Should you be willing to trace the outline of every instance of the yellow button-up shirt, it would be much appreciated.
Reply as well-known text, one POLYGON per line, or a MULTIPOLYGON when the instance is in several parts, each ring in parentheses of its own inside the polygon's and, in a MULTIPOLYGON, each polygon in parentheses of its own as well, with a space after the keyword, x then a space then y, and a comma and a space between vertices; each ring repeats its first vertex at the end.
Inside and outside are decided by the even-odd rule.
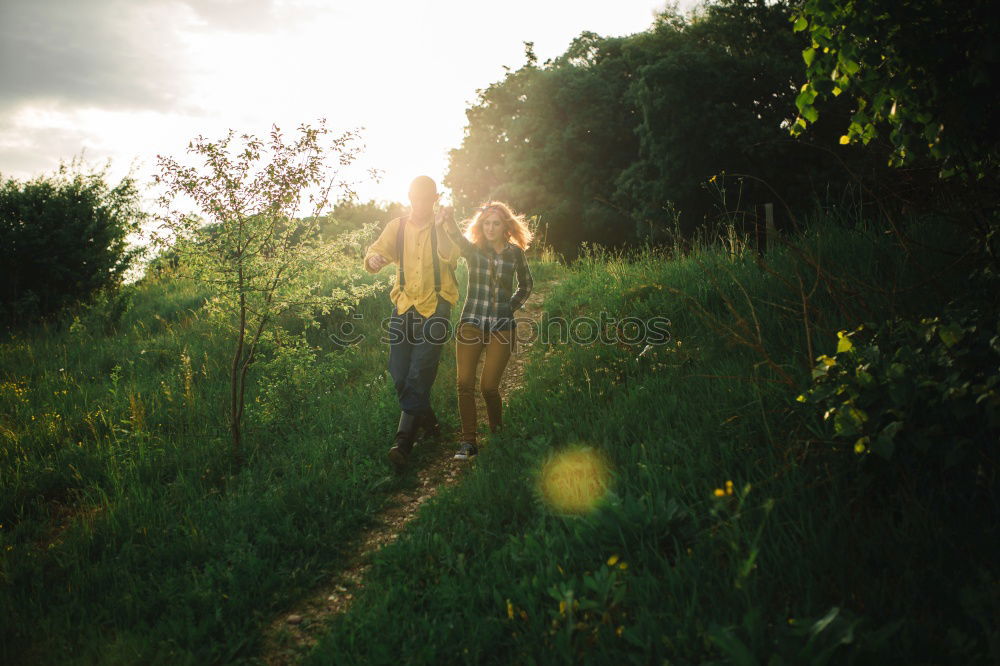
MULTIPOLYGON (((410 219, 404 227, 404 264, 406 280, 405 292, 400 289, 398 271, 397 234, 400 218, 393 218, 385 227, 377 240, 367 249, 363 262, 364 267, 368 271, 368 259, 374 254, 378 254, 397 264, 397 278, 389 296, 400 314, 404 313, 412 304, 423 317, 430 317, 438 307, 434 287, 434 280, 431 235, 434 225, 432 219, 419 227, 410 219)), ((443 233, 438 235, 438 246, 440 262, 441 296, 454 306, 458 300, 458 287, 453 273, 460 255, 458 248, 445 240, 443 233)))

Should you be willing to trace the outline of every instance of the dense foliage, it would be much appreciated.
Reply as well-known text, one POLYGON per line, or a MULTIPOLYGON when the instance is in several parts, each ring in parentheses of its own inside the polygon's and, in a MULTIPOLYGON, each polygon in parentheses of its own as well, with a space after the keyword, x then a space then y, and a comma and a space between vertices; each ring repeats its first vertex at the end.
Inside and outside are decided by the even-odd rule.
POLYGON ((1000 23, 993 3, 983 0, 944 3, 938 0, 846 2, 805 0, 796 11, 794 31, 804 31, 810 39, 802 53, 808 76, 796 101, 801 115, 795 127, 802 128, 820 117, 816 106, 842 94, 854 99, 855 109, 840 141, 867 143, 878 134, 887 134, 893 147, 892 160, 895 164, 911 164, 922 155, 939 161, 943 177, 960 172, 979 177, 996 174, 1000 152, 1000 133, 990 113, 1000 102, 997 73, 1000 62, 1000 51, 996 39, 1000 23))
POLYGON ((138 230, 142 217, 137 186, 130 176, 113 186, 109 184, 104 171, 86 172, 74 164, 61 166, 56 174, 22 182, 12 179, 0 183, 0 321, 8 325, 19 325, 56 312, 65 306, 88 299, 100 291, 112 289, 119 285, 140 251, 127 243, 129 234, 138 230))
MULTIPOLYGON (((773 202, 780 209, 781 226, 790 227, 798 211, 841 191, 853 179, 885 170, 878 150, 861 151, 837 146, 834 122, 813 128, 795 142, 786 129, 794 119, 797 82, 801 77, 803 40, 791 30, 789 3, 724 0, 687 19, 669 10, 660 15, 650 30, 627 37, 604 38, 592 33, 581 34, 560 57, 539 65, 528 43, 526 64, 480 92, 478 102, 467 111, 468 123, 462 146, 451 151, 449 172, 445 180, 460 207, 470 208, 488 197, 506 198, 525 211, 539 215, 543 233, 558 250, 574 255, 581 240, 615 244, 644 240, 663 241, 676 225, 688 232, 737 208, 751 210, 760 203, 773 202), (705 187, 714 175, 728 181, 728 201, 720 189, 705 187)), ((830 110, 846 118, 846 106, 830 110)))
POLYGON ((855 496, 865 503, 893 504, 893 497, 916 497, 923 507, 910 506, 928 516, 946 516, 978 531, 980 538, 964 542, 965 558, 970 566, 984 566, 993 558, 1000 515, 1000 498, 996 491, 998 464, 996 445, 1000 438, 1000 327, 995 303, 969 303, 967 298, 948 305, 941 316, 912 317, 859 325, 852 331, 839 331, 836 353, 819 355, 810 388, 798 398, 814 418, 822 414, 822 421, 813 425, 812 431, 841 469, 856 481, 855 496))

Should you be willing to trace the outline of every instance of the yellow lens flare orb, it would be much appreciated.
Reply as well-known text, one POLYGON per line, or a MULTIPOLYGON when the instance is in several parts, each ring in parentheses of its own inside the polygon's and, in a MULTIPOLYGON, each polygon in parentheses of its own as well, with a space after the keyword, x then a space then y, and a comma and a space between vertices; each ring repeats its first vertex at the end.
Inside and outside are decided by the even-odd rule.
POLYGON ((554 453, 543 466, 539 479, 540 493, 547 505, 557 512, 569 514, 584 514, 592 511, 608 492, 610 481, 610 467, 606 459, 599 451, 587 446, 577 446, 554 453))

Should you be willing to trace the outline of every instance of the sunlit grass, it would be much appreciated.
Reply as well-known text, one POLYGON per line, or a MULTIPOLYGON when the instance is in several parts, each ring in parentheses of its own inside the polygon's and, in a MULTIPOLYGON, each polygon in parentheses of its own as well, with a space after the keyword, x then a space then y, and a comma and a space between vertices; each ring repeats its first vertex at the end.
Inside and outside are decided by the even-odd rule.
MULTIPOLYGON (((719 642, 736 635, 757 654, 805 648, 809 627, 828 628, 813 644, 837 649, 850 610, 866 617, 850 647, 876 660, 935 649, 913 608, 925 603, 912 561, 896 560, 901 577, 858 560, 874 536, 904 548, 934 549, 936 528, 922 515, 896 525, 888 538, 878 522, 895 509, 869 507, 864 520, 846 509, 853 482, 809 462, 789 407, 809 376, 805 325, 793 306, 802 296, 778 276, 809 273, 792 252, 776 251, 767 257, 773 273, 760 269, 753 256, 705 247, 684 258, 646 251, 628 256, 594 252, 559 274, 560 284, 545 302, 547 315, 667 316, 671 322, 672 342, 643 352, 642 345, 535 345, 526 370, 524 389, 510 397, 506 433, 481 454, 462 484, 437 495, 403 537, 378 555, 363 593, 312 654, 309 663, 392 663, 402 654, 415 663, 429 663, 443 654, 460 663, 699 663, 720 659, 719 642), (753 328, 745 345, 718 327, 755 316, 760 324, 759 350, 753 328), (909 621, 898 634, 873 632, 901 616, 909 621), (762 363, 761 351, 771 356, 774 366, 762 363)), ((867 283, 909 284, 948 261, 932 251, 913 264, 876 230, 818 223, 799 246, 814 249, 829 269, 867 283)), ((820 290, 812 295, 811 342, 819 354, 836 345, 836 331, 851 319, 889 307, 911 313, 945 297, 960 273, 944 273, 940 282, 919 293, 869 293, 866 303, 840 303, 820 290)), ((933 228, 916 232, 935 239, 933 228)))

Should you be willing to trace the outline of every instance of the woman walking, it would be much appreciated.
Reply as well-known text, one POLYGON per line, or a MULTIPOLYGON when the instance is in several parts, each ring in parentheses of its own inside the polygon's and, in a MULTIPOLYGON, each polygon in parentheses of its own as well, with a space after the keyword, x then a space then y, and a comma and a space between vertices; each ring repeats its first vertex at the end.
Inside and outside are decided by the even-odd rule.
POLYGON ((464 236, 455 221, 450 208, 444 209, 437 221, 443 230, 446 241, 439 244, 438 249, 443 257, 453 256, 453 246, 457 245, 468 266, 468 283, 465 303, 456 332, 456 367, 458 399, 462 430, 456 459, 470 459, 477 455, 477 417, 474 391, 476 370, 480 356, 485 352, 480 387, 487 410, 490 433, 500 432, 502 425, 501 402, 499 391, 500 381, 516 342, 516 324, 514 314, 528 298, 533 285, 525 254, 533 234, 524 223, 523 216, 515 215, 506 203, 490 202, 479 208, 469 222, 464 236), (518 286, 514 292, 514 276, 518 286))

